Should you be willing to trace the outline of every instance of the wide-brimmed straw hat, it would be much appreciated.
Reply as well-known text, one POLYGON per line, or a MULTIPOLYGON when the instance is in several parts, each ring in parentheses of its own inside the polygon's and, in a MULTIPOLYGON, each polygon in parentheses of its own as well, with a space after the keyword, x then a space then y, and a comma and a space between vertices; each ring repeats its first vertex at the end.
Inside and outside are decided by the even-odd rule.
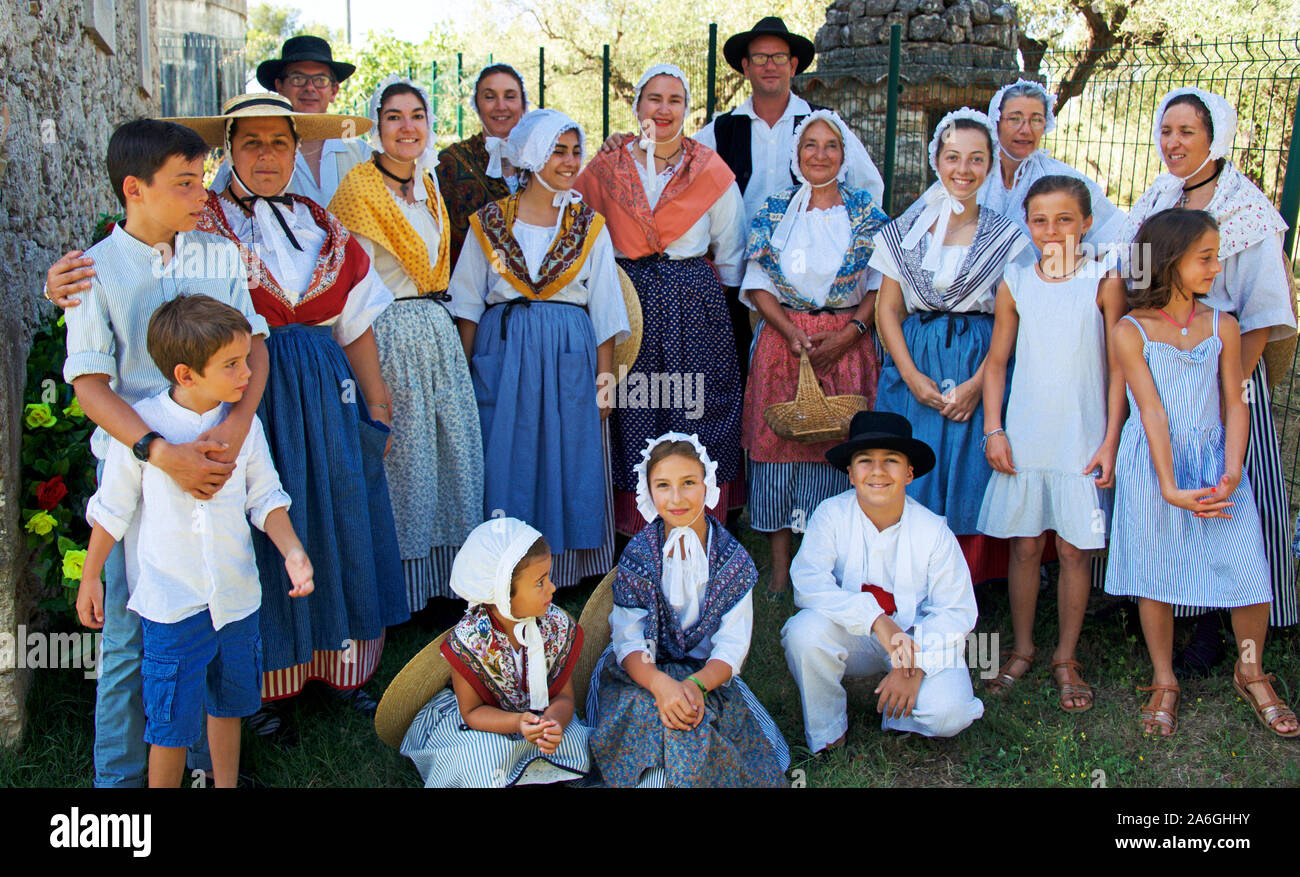
POLYGON ((372 121, 360 116, 337 114, 305 113, 295 112, 287 98, 275 93, 249 93, 233 97, 224 102, 221 114, 216 116, 183 117, 164 119, 190 128, 198 133, 210 147, 224 148, 227 122, 235 118, 280 116, 290 118, 300 140, 321 140, 360 136, 372 127, 372 121))
MULTIPOLYGON (((450 683, 452 670, 440 649, 450 630, 439 636, 412 658, 390 683, 382 697, 375 715, 375 726, 378 736, 391 747, 398 749, 416 715, 440 691, 450 683)), ((610 642, 609 616, 612 606, 612 586, 617 569, 609 572, 588 599, 579 619, 584 634, 583 647, 575 666, 573 677, 576 711, 583 715, 588 686, 598 658, 610 642)))
POLYGON ((630 336, 625 340, 615 345, 612 365, 613 371, 616 381, 625 369, 629 372, 639 353, 643 332, 643 316, 638 294, 634 285, 628 276, 620 266, 617 270, 620 280, 621 290, 630 327, 630 336))
POLYGON ((270 91, 275 91, 275 82, 282 74, 285 67, 292 63, 301 62, 314 62, 324 64, 330 68, 333 76, 339 83, 345 80, 356 70, 355 65, 345 62, 335 61, 332 56, 332 49, 327 41, 319 37, 311 35, 298 35, 290 38, 283 43, 280 58, 267 60, 258 65, 256 76, 258 83, 270 91))

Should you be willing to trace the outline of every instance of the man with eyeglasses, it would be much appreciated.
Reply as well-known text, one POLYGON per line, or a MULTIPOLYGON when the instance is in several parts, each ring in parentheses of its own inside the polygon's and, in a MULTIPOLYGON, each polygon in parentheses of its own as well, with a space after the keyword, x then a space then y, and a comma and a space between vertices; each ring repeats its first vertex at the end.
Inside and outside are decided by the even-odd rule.
MULTIPOLYGON (((256 75, 259 84, 288 98, 296 113, 327 113, 339 90, 339 85, 355 71, 355 65, 333 60, 330 44, 319 36, 301 35, 285 40, 281 50, 281 57, 264 61, 258 66, 256 75)), ((367 142, 355 136, 341 139, 300 141, 293 175, 287 191, 309 198, 322 206, 328 204, 342 179, 353 166, 368 159, 373 149, 367 142)), ((230 173, 228 160, 219 168, 211 188, 220 192, 229 183, 230 173)))

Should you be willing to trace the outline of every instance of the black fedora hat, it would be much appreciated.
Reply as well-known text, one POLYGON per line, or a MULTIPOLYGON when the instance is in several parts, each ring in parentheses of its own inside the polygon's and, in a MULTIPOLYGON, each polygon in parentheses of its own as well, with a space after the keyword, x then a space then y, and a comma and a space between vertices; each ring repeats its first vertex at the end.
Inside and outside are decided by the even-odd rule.
POLYGON ((319 37, 311 35, 300 35, 289 38, 282 46, 280 58, 267 60, 259 64, 256 73, 257 81, 266 89, 274 91, 276 79, 280 77, 284 68, 289 64, 297 62, 317 62, 329 66, 335 79, 341 82, 349 77, 356 70, 355 65, 333 60, 331 47, 327 41, 319 37))
POLYGON ((828 461, 838 469, 846 472, 855 452, 868 449, 882 448, 899 451, 907 455, 914 477, 920 477, 933 469, 936 461, 935 454, 928 444, 912 437, 912 426, 906 418, 896 413, 876 411, 863 411, 853 416, 850 426, 850 436, 848 440, 828 450, 825 455, 828 461))
POLYGON ((727 39, 723 48, 724 57, 730 66, 737 71, 743 73, 741 61, 747 54, 749 43, 756 37, 768 35, 779 37, 787 42, 793 55, 797 58, 796 74, 802 72, 811 64, 815 54, 814 43, 803 36, 790 32, 782 19, 773 15, 762 19, 749 31, 736 34, 727 39))

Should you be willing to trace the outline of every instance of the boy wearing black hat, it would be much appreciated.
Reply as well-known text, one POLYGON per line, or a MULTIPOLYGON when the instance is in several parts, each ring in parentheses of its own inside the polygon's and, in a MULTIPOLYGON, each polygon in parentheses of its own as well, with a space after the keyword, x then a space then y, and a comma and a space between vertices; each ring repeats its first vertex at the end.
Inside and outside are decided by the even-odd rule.
POLYGON ((940 737, 954 736, 983 714, 983 703, 974 696, 964 654, 965 638, 975 625, 977 610, 970 575, 955 536, 942 518, 906 495, 906 485, 935 466, 932 448, 912 436, 911 425, 903 416, 886 412, 861 412, 853 417, 849 440, 826 452, 827 460, 848 473, 852 489, 823 502, 813 514, 791 569, 797 612, 781 631, 788 665, 801 693, 806 739, 812 752, 841 744, 848 728, 846 698, 842 676, 887 673, 875 690, 883 728, 940 737))

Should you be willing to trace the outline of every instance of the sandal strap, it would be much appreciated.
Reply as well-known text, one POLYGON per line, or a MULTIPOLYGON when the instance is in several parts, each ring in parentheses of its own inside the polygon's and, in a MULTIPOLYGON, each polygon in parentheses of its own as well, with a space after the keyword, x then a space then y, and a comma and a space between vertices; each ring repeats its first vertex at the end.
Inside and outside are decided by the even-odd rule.
POLYGON ((1013 650, 1004 650, 1000 653, 1003 657, 1008 659, 1003 662, 1008 663, 1010 659, 1017 659, 1031 665, 1034 663, 1034 655, 1027 656, 1013 650))
POLYGON ((1146 692, 1163 691, 1161 692, 1170 691, 1181 693, 1181 687, 1175 686, 1154 684, 1147 686, 1137 686, 1135 690, 1146 692))
POLYGON ((1254 677, 1244 678, 1237 676, 1237 680, 1241 685, 1246 686, 1262 682, 1270 684, 1276 680, 1275 674, 1269 673, 1254 677))
POLYGON ((1081 672, 1083 666, 1076 660, 1063 660, 1059 661, 1053 661, 1050 668, 1054 670, 1058 667, 1069 667, 1073 669, 1077 672, 1081 672))

